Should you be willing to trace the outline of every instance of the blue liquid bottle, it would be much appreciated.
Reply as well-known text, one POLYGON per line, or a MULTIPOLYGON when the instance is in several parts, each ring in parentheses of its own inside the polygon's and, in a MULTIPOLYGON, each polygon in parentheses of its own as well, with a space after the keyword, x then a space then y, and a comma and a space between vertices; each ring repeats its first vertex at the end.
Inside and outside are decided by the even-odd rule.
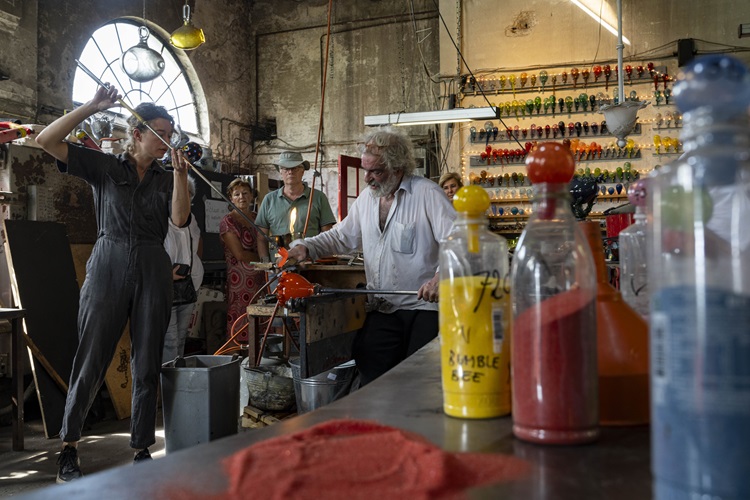
POLYGON ((750 76, 744 64, 731 57, 718 55, 699 58, 685 68, 674 88, 675 102, 684 115, 683 141, 685 154, 677 161, 662 168, 652 180, 651 205, 653 216, 649 281, 651 289, 652 466, 656 499, 750 499, 750 230, 746 227, 750 221, 750 76))

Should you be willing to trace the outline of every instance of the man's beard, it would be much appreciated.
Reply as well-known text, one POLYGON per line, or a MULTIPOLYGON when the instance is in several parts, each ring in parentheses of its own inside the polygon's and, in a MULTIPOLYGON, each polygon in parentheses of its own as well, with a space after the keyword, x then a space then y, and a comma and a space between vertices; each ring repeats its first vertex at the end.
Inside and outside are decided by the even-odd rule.
POLYGON ((392 194, 400 184, 401 179, 395 175, 391 171, 389 178, 383 182, 379 183, 373 180, 368 184, 370 185, 374 196, 380 198, 392 194), (374 189, 372 187, 372 186, 378 185, 374 189))

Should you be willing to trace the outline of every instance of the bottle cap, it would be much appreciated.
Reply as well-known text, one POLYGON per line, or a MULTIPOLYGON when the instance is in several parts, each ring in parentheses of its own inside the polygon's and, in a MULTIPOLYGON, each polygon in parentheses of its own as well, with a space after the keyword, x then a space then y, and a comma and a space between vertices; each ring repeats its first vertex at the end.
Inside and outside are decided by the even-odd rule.
POLYGON ((642 178, 631 184, 628 189, 628 199, 631 204, 637 207, 645 207, 647 203, 648 187, 648 178, 642 178))
POLYGON ((525 162, 528 170, 528 176, 532 183, 569 183, 575 171, 575 161, 569 149, 560 143, 548 142, 535 147, 528 155, 525 162))
POLYGON ((457 212, 468 214, 470 216, 479 216, 484 214, 490 205, 490 199, 485 189, 479 186, 473 185, 461 187, 454 196, 453 204, 457 212))

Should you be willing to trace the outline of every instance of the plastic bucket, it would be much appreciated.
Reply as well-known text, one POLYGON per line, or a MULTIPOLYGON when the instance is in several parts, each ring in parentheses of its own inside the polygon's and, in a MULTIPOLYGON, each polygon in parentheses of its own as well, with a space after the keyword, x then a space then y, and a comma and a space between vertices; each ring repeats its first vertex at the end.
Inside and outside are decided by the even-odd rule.
POLYGON ((289 360, 292 370, 298 415, 314 410, 341 398, 349 393, 356 369, 356 363, 352 360, 340 365, 326 372, 307 378, 300 378, 300 361, 298 357, 289 360))

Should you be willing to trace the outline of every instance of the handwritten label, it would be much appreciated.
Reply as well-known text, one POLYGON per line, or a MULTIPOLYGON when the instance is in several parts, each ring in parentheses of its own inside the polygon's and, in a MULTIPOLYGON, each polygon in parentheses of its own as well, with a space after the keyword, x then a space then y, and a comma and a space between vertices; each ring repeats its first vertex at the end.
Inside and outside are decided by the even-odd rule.
POLYGON ((489 271, 482 271, 474 274, 474 276, 485 277, 481 282, 482 288, 478 296, 476 304, 473 311, 475 313, 478 311, 487 290, 491 286, 490 296, 495 300, 499 300, 501 299, 510 293, 510 277, 508 272, 501 278, 499 270, 495 270, 489 271))

